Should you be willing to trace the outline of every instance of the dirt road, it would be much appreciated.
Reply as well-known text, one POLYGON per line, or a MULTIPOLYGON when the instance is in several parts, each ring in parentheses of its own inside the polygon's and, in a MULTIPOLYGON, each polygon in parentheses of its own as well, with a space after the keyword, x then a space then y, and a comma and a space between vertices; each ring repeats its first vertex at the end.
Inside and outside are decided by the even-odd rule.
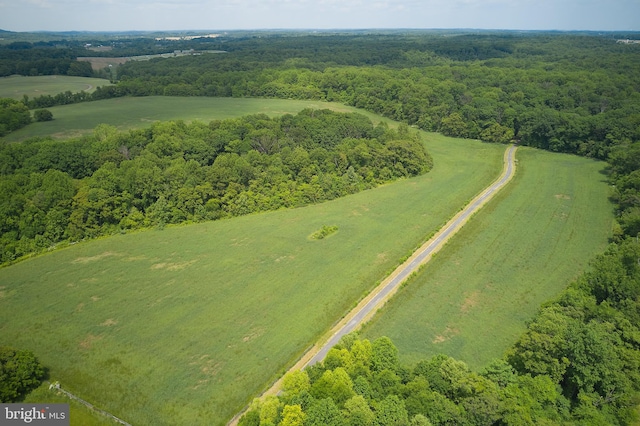
POLYGON ((331 338, 320 346, 314 346, 305 357, 308 361, 303 364, 302 368, 312 365, 323 360, 330 349, 345 335, 357 329, 377 311, 411 274, 415 272, 435 254, 466 222, 476 212, 500 189, 511 179, 515 171, 515 146, 511 146, 505 153, 504 162, 504 170, 500 178, 487 188, 453 218, 432 238, 415 252, 406 262, 401 265, 337 325, 333 328, 331 338), (309 360, 309 353, 313 353, 309 360))

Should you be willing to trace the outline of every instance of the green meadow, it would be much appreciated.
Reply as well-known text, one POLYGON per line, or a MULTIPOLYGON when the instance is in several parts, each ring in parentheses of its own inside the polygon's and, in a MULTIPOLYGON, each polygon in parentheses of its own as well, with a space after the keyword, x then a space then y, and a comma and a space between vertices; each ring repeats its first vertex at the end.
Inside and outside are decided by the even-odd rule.
POLYGON ((0 343, 33 350, 50 371, 50 380, 59 380, 64 388, 135 425, 189 424, 223 424, 255 396, 261 392, 407 255, 499 174, 505 147, 423 133, 427 148, 436 162, 432 171, 424 176, 398 182, 319 205, 218 221, 114 236, 74 245, 0 270, 0 343), (311 235, 325 227, 338 227, 327 239, 312 239, 311 235))
POLYGON ((54 75, 52 76, 36 76, 30 77, 14 76, 0 78, 0 98, 11 98, 21 100, 25 94, 30 98, 35 98, 44 95, 54 96, 67 91, 76 92, 84 91, 90 93, 94 91, 96 87, 112 85, 108 80, 96 78, 65 76, 54 75))
POLYGON ((370 113, 340 104, 326 102, 271 99, 224 98, 185 97, 126 97, 47 108, 53 113, 54 120, 46 122, 35 122, 4 137, 5 141, 20 141, 33 137, 71 138, 91 133, 97 125, 103 123, 115 126, 121 130, 151 126, 153 122, 170 120, 201 121, 207 123, 214 119, 234 118, 249 114, 265 113, 270 116, 277 116, 287 114, 295 114, 306 108, 328 108, 341 112, 357 112, 366 115, 374 121, 387 120, 370 113))
POLYGON ((372 338, 383 335, 390 337, 398 347, 406 362, 414 362, 442 352, 465 362, 473 368, 482 367, 493 358, 500 358, 525 330, 525 322, 531 319, 541 304, 553 298, 581 272, 587 268, 587 262, 604 249, 610 236, 612 221, 612 207, 607 200, 609 190, 602 173, 605 163, 569 155, 557 154, 521 147, 517 151, 518 167, 515 179, 466 225, 431 262, 424 266, 369 323, 362 332, 365 337, 372 338))

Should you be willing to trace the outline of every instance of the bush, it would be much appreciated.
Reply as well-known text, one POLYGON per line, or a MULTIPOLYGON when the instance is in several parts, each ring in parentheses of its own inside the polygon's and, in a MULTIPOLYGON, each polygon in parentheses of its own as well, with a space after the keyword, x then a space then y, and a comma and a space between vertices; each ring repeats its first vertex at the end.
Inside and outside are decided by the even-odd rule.
POLYGON ((323 239, 328 236, 336 232, 337 232, 338 228, 337 226, 326 226, 326 225, 322 227, 322 228, 311 235, 311 239, 316 239, 318 240, 323 239))
POLYGON ((34 119, 38 122, 49 121, 53 120, 53 115, 50 110, 44 109, 39 109, 34 112, 34 119))

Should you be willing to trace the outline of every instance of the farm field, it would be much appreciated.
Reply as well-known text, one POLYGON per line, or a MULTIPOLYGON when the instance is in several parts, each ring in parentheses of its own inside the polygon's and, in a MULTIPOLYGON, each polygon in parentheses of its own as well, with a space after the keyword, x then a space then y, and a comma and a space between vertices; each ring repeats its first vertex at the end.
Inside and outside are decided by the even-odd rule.
MULTIPOLYGON (((192 55, 191 53, 172 52, 168 53, 158 54, 143 55, 127 57, 78 57, 76 60, 90 62, 93 70, 100 70, 110 66, 115 67, 129 61, 146 61, 157 58, 168 58, 192 55)), ((223 51, 208 51, 207 53, 227 53, 223 51)))
POLYGON ((0 269, 0 343, 31 349, 50 370, 51 380, 59 380, 64 388, 133 424, 224 424, 255 395, 259 393, 389 271, 501 172, 504 146, 423 134, 436 166, 429 174, 311 207, 248 216, 228 220, 115 236, 76 245, 0 269), (325 225, 338 227, 338 232, 320 241, 308 237, 325 225))
POLYGON ((19 141, 32 137, 52 136, 56 138, 64 138, 75 137, 90 133, 98 124, 104 123, 116 126, 120 130, 150 126, 153 122, 169 120, 202 121, 207 123, 213 119, 223 119, 239 117, 244 115, 262 113, 272 116, 296 113, 306 108, 327 108, 342 112, 357 112, 366 115, 376 123, 382 120, 389 121, 379 116, 337 103, 272 99, 181 97, 125 97, 49 108, 55 120, 46 122, 35 122, 6 136, 5 141, 19 141))
POLYGON ((0 98, 11 98, 19 100, 23 100, 23 95, 33 98, 45 95, 54 96, 62 92, 70 91, 74 93, 83 91, 90 93, 94 91, 96 87, 112 85, 108 80, 96 78, 64 76, 35 76, 31 77, 21 76, 12 76, 0 78, 0 98))
POLYGON ((493 358, 500 358, 525 330, 525 322, 533 316, 541 304, 553 298, 581 272, 586 269, 588 261, 603 250, 610 235, 613 211, 607 200, 609 189, 601 172, 605 163, 567 155, 557 154, 522 147, 517 151, 518 167, 514 180, 465 226, 432 261, 423 268, 372 320, 362 331, 363 337, 372 338, 384 335, 390 337, 398 347, 405 361, 411 363, 439 353, 443 353, 465 362, 472 368, 480 368, 493 358))

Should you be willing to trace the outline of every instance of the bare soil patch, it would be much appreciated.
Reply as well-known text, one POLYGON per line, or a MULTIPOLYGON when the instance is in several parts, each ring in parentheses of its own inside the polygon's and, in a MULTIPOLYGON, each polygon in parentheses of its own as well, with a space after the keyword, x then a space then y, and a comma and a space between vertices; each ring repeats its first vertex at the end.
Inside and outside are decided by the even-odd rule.
POLYGON ((479 303, 480 293, 479 291, 474 291, 476 292, 471 293, 464 301, 460 309, 462 313, 467 313, 470 309, 474 307, 479 303))
POLYGON ((92 334, 88 334, 86 338, 79 343, 80 348, 87 350, 91 349, 94 343, 102 339, 102 336, 97 336, 92 334))
POLYGON ((564 194, 556 194, 555 197, 556 199, 563 200, 569 200, 572 198, 568 195, 564 194))
POLYGON ((118 322, 118 321, 112 318, 110 318, 101 323, 100 326, 109 327, 116 325, 118 322))
POLYGON ((105 68, 109 66, 109 65, 113 66, 117 66, 126 62, 131 59, 127 57, 118 57, 114 58, 108 57, 78 57, 77 60, 82 61, 90 62, 93 70, 100 70, 105 68))
POLYGON ((112 252, 104 252, 104 253, 97 255, 89 257, 79 257, 72 261, 73 264, 85 264, 91 262, 97 261, 105 258, 108 257, 117 255, 116 253, 112 252))
POLYGON ((151 266, 151 269, 165 269, 168 271, 177 271, 182 270, 192 265, 198 261, 194 259, 194 260, 176 263, 168 263, 164 262, 155 264, 151 266))
POLYGON ((447 326, 443 332, 439 335, 436 336, 432 342, 435 344, 442 343, 448 340, 449 340, 456 335, 459 334, 459 330, 451 327, 447 326))

